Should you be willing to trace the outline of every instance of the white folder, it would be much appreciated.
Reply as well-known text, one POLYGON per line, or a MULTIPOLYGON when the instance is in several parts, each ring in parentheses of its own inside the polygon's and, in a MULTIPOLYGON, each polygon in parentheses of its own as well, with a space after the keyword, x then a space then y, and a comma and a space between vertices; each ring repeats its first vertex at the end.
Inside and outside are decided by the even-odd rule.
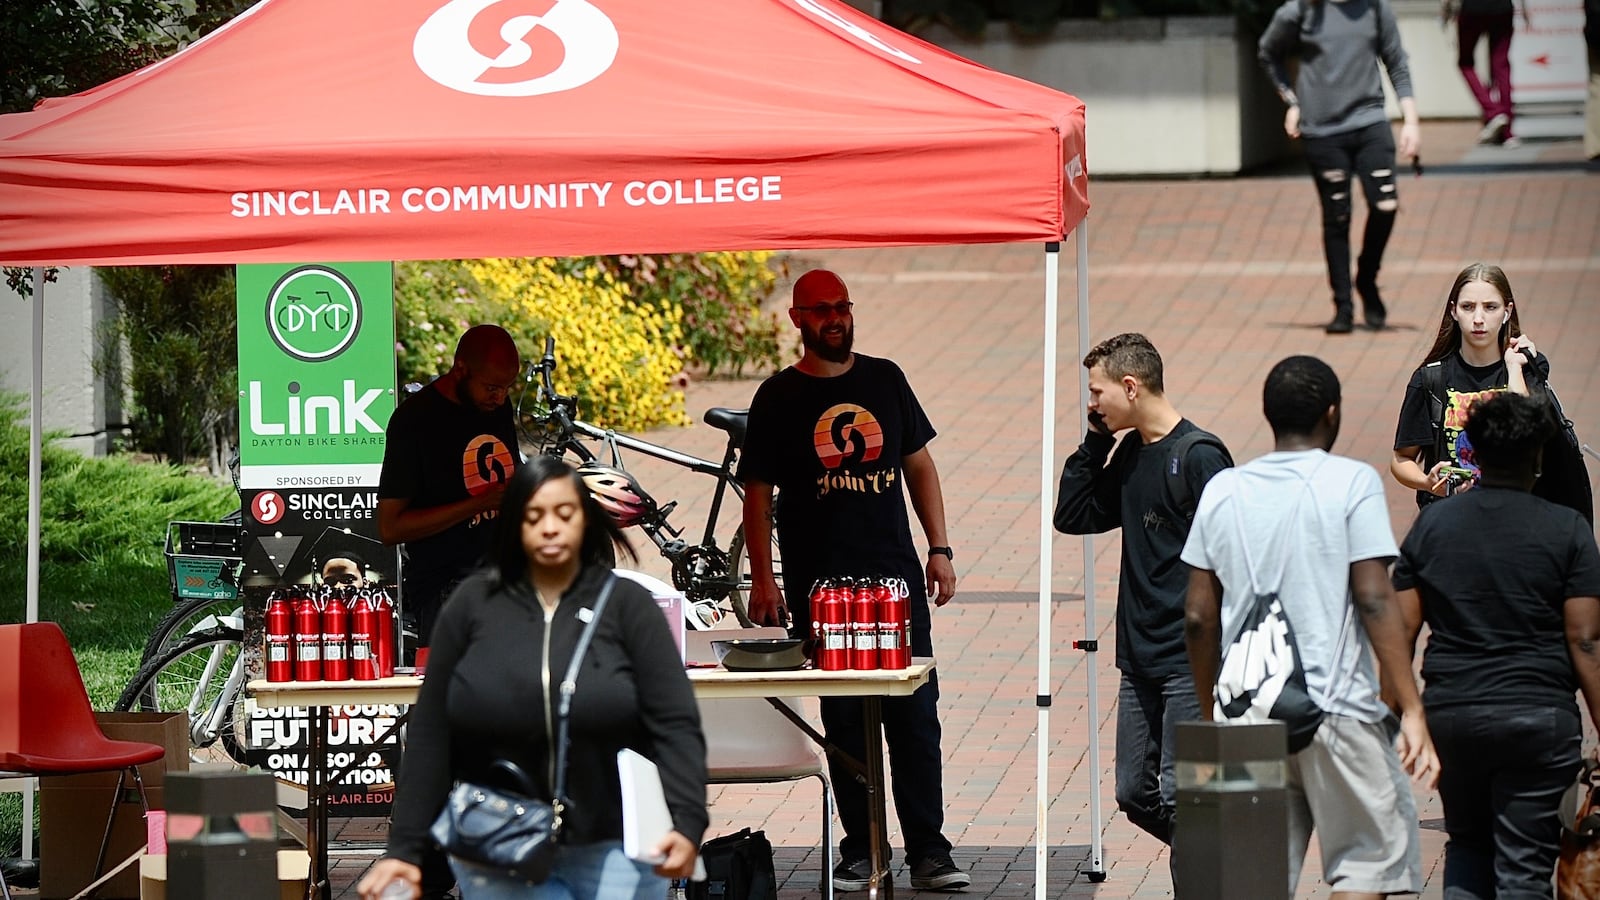
MULTIPOLYGON (((674 828, 656 764, 630 748, 622 748, 617 755, 623 822, 623 849, 628 858, 655 865, 665 862, 665 857, 655 851, 660 843, 674 828)), ((705 878, 703 862, 697 858, 693 880, 702 882, 705 878)))

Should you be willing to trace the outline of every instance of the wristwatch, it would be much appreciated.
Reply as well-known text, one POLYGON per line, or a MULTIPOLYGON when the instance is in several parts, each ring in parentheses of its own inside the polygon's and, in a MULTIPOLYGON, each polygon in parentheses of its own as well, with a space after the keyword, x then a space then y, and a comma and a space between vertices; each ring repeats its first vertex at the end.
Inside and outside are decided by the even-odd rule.
POLYGON ((928 549, 928 554, 930 557, 936 555, 942 555, 953 561, 953 552, 951 547, 947 546, 930 546, 928 549))

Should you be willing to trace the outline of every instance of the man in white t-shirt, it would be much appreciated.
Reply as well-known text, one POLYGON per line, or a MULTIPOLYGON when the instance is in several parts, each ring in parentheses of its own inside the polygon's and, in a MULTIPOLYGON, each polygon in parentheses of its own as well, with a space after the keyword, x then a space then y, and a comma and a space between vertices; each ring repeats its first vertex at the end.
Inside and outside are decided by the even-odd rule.
POLYGON ((1290 896, 1294 895, 1312 828, 1318 833, 1325 878, 1336 900, 1353 900, 1419 892, 1422 886, 1417 815, 1405 772, 1431 788, 1437 777, 1437 763, 1411 667, 1406 630, 1387 575, 1387 565, 1398 553, 1379 476, 1370 465, 1328 453, 1340 430, 1340 385, 1335 372, 1318 358, 1298 355, 1279 362, 1266 378, 1262 404, 1275 438, 1275 451, 1216 476, 1206 487, 1181 558, 1193 568, 1186 600, 1186 642, 1202 715, 1211 719, 1223 637, 1236 634, 1258 591, 1277 593, 1297 642, 1309 692, 1325 715, 1310 745, 1288 758, 1290 896), (1381 670, 1383 695, 1394 699, 1401 714, 1397 739, 1373 665, 1374 652, 1381 670))

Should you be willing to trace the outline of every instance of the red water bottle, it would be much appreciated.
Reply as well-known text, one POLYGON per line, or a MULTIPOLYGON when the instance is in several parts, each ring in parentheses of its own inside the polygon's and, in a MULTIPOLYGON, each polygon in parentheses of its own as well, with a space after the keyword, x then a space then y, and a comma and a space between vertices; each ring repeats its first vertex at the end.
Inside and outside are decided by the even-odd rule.
POLYGON ((323 679, 331 681, 349 680, 348 644, 349 640, 349 616, 344 601, 335 592, 326 597, 322 617, 322 659, 323 679))
POLYGON ((850 594, 850 635, 849 668, 856 670, 875 670, 879 668, 879 654, 878 635, 879 619, 876 600, 871 580, 859 579, 849 588, 850 594))
POLYGON ((265 665, 267 681, 277 683, 293 681, 293 666, 291 660, 291 630, 292 618, 289 605, 283 596, 275 592, 268 597, 265 615, 266 659, 265 665))
POLYGON ((826 579, 814 590, 812 603, 813 631, 818 637, 817 664, 818 668, 825 671, 842 671, 849 667, 848 640, 848 588, 826 579))
POLYGON ((375 629, 373 633, 373 645, 376 652, 378 677, 385 678, 393 676, 397 653, 395 605, 385 589, 371 595, 371 603, 375 613, 375 629))
POLYGON ((297 597, 293 605, 293 626, 295 651, 294 668, 294 680, 305 682, 321 680, 321 649, 322 637, 321 614, 315 601, 308 595, 297 597))
POLYGON ((905 581, 885 578, 875 582, 873 588, 879 619, 879 662, 882 669, 902 670, 909 666, 911 657, 909 642, 909 607, 906 594, 900 590, 905 581))
POLYGON ((357 681, 371 681, 379 677, 378 658, 374 645, 374 635, 378 622, 378 615, 372 604, 370 595, 364 592, 356 596, 351 611, 351 675, 357 681))

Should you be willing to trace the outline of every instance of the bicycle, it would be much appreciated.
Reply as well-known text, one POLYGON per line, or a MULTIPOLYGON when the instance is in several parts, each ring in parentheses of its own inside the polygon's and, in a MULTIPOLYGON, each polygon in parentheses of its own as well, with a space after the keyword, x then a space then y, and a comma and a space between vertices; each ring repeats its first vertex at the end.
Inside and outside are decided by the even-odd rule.
POLYGON ((190 760, 194 763, 224 764, 241 767, 247 765, 245 750, 249 747, 247 712, 242 693, 246 678, 243 619, 240 615, 208 616, 208 625, 187 632, 166 650, 143 663, 113 707, 118 712, 185 711, 189 718, 190 760))
MULTIPOLYGON (((727 444, 720 463, 578 420, 576 397, 557 394, 552 383, 556 363, 554 338, 547 338, 542 359, 529 365, 516 407, 516 422, 521 442, 549 456, 576 458, 586 487, 621 527, 639 527, 671 565, 671 583, 688 598, 689 625, 698 631, 715 627, 731 613, 742 627, 754 627, 746 609, 751 584, 743 524, 738 525, 725 551, 716 539, 718 520, 728 489, 742 502, 744 489, 735 468, 744 441, 748 410, 710 408, 702 420, 727 434, 727 444), (717 481, 701 541, 691 545, 669 518, 678 505, 676 500, 659 504, 625 468, 620 457, 622 447, 713 478, 717 481), (601 442, 609 451, 610 463, 603 462, 586 441, 601 442), (535 406, 525 413, 524 405, 531 397, 535 406)), ((772 529, 771 546, 774 574, 782 581, 776 529, 772 529)))

